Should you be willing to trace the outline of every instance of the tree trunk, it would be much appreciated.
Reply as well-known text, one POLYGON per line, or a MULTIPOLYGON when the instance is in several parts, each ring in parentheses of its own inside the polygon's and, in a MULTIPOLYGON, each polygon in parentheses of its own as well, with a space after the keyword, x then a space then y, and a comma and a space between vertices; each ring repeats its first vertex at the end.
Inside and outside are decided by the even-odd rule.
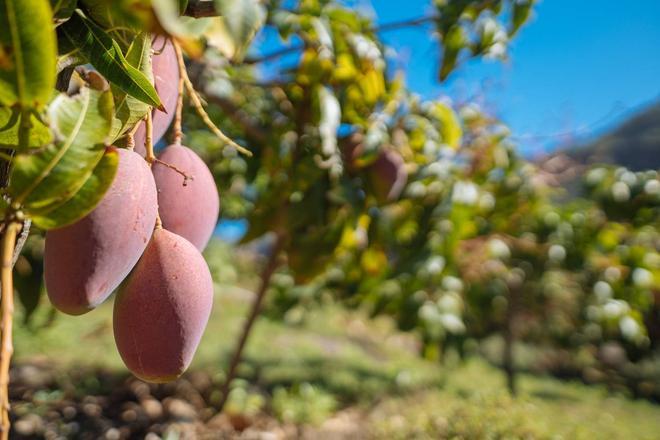
POLYGON ((221 390, 222 394, 218 409, 220 413, 227 402, 232 383, 236 375, 237 368, 242 358, 242 354, 257 317, 260 313, 264 298, 270 283, 271 276, 277 268, 279 264, 279 257, 282 246, 282 238, 278 235, 272 249, 266 265, 262 271, 260 285, 253 302, 248 316, 244 324, 243 329, 231 359, 227 372, 225 381, 221 390))
MULTIPOLYGON (((2 261, 0 291, 0 334, 0 439, 5 440, 9 438, 10 424, 9 377, 10 364, 13 351, 13 317, 14 305, 13 268, 25 242, 28 236, 31 223, 28 219, 21 221, 14 218, 9 218, 6 211, 1 223, 0 238, 2 245, 2 261)), ((12 164, 10 160, 2 160, 0 164, 0 188, 6 188, 9 184, 12 164)), ((21 115, 21 129, 19 133, 19 145, 27 145, 30 127, 23 122, 29 119, 29 113, 23 111, 21 115)), ((14 154, 14 150, 10 150, 6 153, 12 158, 14 154)))
POLYGON ((517 303, 518 289, 513 287, 510 291, 504 325, 503 368, 506 376, 508 392, 513 396, 517 395, 516 376, 514 361, 514 346, 515 342, 514 325, 517 303))

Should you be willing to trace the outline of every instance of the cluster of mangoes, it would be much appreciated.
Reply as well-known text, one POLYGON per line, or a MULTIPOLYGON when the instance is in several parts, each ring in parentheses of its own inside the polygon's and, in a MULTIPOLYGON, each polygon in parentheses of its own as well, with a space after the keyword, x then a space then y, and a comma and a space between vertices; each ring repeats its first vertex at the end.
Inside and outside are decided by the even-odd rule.
MULTIPOLYGON (((152 166, 141 156, 145 153, 145 131, 142 125, 135 134, 135 150, 117 148, 120 163, 114 181, 102 200, 92 212, 74 224, 47 232, 44 257, 46 289, 52 304, 62 312, 73 315, 83 314, 93 309, 105 300, 119 287, 114 303, 113 326, 117 348, 126 366, 139 378, 153 382, 165 382, 175 379, 189 366, 210 315, 213 299, 213 284, 209 269, 201 253, 212 235, 219 213, 219 197, 212 173, 198 155, 185 146, 174 144, 164 149, 152 166), (162 224, 156 224, 159 214, 162 224)), ((164 135, 172 121, 177 101, 179 75, 177 59, 172 43, 161 41, 162 50, 154 56, 152 64, 155 86, 168 113, 153 111, 153 137, 155 142, 164 135)))

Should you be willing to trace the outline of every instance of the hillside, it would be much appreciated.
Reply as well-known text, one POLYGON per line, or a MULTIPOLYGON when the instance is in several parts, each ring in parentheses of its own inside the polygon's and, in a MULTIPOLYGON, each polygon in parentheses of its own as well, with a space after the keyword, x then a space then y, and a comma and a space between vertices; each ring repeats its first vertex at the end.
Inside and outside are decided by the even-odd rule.
POLYGON ((598 163, 609 163, 621 165, 633 170, 655 169, 660 168, 660 102, 636 114, 609 133, 602 136, 595 140, 584 145, 572 147, 562 152, 581 164, 586 165, 598 163))

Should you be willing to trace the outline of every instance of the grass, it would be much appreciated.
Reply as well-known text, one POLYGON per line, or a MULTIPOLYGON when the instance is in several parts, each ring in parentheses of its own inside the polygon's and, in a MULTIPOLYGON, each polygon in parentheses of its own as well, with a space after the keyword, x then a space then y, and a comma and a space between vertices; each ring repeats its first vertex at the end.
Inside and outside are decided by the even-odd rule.
POLYGON ((620 396, 610 396, 603 389, 587 387, 581 384, 560 382, 554 379, 522 375, 520 396, 514 399, 504 392, 502 374, 480 361, 474 360, 455 370, 442 389, 423 392, 408 396, 389 399, 369 414, 369 423, 376 437, 399 438, 423 437, 436 438, 482 438, 623 439, 657 439, 660 432, 660 408, 650 403, 642 401, 632 401, 620 396))
MULTIPOLYGON (((258 321, 250 340, 239 373, 244 378, 266 390, 306 382, 316 385, 333 392, 346 403, 354 403, 398 387, 409 389, 431 383, 440 384, 443 376, 437 366, 419 359, 416 354, 416 345, 413 336, 395 333, 386 319, 369 322, 361 314, 344 311, 337 307, 328 306, 309 313, 303 325, 291 325, 263 318, 258 321)), ((27 361, 35 357, 46 357, 65 369, 76 367, 96 367, 123 372, 125 368, 115 348, 112 333, 112 305, 109 301, 91 313, 77 317, 60 314, 49 327, 34 331, 18 325, 15 331, 15 362, 27 361)), ((251 292, 220 285, 211 318, 191 368, 216 371, 222 373, 247 311, 251 292)), ((49 313, 44 306, 33 319, 38 323, 46 320, 49 313)))
MULTIPOLYGON (((262 318, 257 323, 240 370, 247 393, 263 396, 257 409, 300 423, 312 422, 323 427, 324 421, 350 413, 361 435, 382 438, 477 438, 656 439, 660 437, 660 406, 607 393, 606 389, 541 377, 520 374, 520 396, 512 400, 505 391, 503 374, 477 357, 445 367, 418 358, 415 337, 398 333, 387 319, 368 320, 360 313, 327 304, 311 312, 301 324, 294 325, 262 318)), ((84 367, 101 367, 112 372, 126 373, 112 339, 112 306, 111 301, 81 318, 58 315, 51 326, 32 332, 20 323, 19 309, 15 333, 15 362, 25 362, 36 357, 46 358, 63 370, 84 367)), ((191 368, 212 371, 220 382, 235 337, 240 329, 251 295, 247 290, 217 285, 217 297, 210 322, 191 368)), ((43 306, 34 319, 38 323, 48 319, 49 309, 43 306)))

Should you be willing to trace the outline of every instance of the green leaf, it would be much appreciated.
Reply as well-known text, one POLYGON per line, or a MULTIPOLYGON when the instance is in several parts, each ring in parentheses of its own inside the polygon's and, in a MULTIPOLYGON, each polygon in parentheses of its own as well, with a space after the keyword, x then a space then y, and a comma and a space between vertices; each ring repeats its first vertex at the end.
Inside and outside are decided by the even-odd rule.
POLYGON ((110 91, 102 92, 83 87, 78 94, 72 97, 62 94, 53 100, 48 110, 52 130, 56 137, 56 142, 37 152, 20 154, 16 156, 8 190, 13 203, 23 207, 28 215, 38 215, 53 209, 67 201, 81 188, 101 158, 105 150, 105 142, 110 132, 113 113, 113 101, 110 91))
POLYGON ((17 104, 25 107, 40 109, 48 102, 55 84, 56 38, 52 23, 52 16, 49 3, 42 0, 0 0, 0 104, 10 106, 17 104))
POLYGON ((36 215, 32 217, 33 222, 41 228, 46 230, 63 227, 73 223, 84 217, 96 207, 112 184, 117 171, 119 160, 119 156, 116 148, 108 148, 98 164, 80 189, 72 198, 62 205, 51 211, 43 215, 36 215))
POLYGON ((455 149, 459 148, 462 137, 462 128, 458 119, 454 111, 447 104, 440 102, 436 102, 429 108, 428 113, 429 117, 438 122, 440 134, 444 143, 455 149))
MULTIPOLYGON (((111 139, 116 139, 124 135, 128 129, 132 127, 147 115, 149 110, 149 106, 137 99, 130 96, 113 86, 112 89, 115 100, 115 116, 111 135, 111 139)), ((125 59, 134 67, 139 70, 153 83, 153 78, 151 58, 151 38, 149 34, 144 32, 134 39, 129 48, 125 59)))
POLYGON ((126 60, 117 42, 101 28, 92 21, 83 16, 78 10, 67 23, 60 27, 63 36, 68 39, 70 43, 79 49, 81 54, 109 81, 125 93, 164 112, 165 110, 154 87, 147 77, 126 60))
POLYGON ((16 263, 14 273, 14 283, 17 293, 17 298, 23 308, 23 324, 29 324, 34 313, 37 309, 44 291, 43 286, 43 255, 39 252, 35 252, 34 247, 29 239, 16 263))
POLYGON ((252 40, 264 23, 266 18, 266 10, 259 0, 215 0, 216 9, 223 18, 215 23, 213 34, 209 35, 209 44, 216 46, 226 57, 236 60, 241 60, 245 54, 252 40))
MULTIPOLYGON (((16 108, 0 107, 0 149, 18 149, 18 134, 20 123, 20 111, 16 108)), ((52 136, 49 127, 41 122, 36 116, 32 114, 30 120, 32 127, 30 131, 29 142, 29 147, 34 148, 44 147, 52 141, 52 136)))
POLYGON ((510 36, 513 36, 522 26, 528 19, 531 13, 532 8, 533 4, 533 0, 520 0, 515 2, 514 3, 512 13, 510 36))
POLYGON ((153 17, 151 9, 152 0, 80 0, 88 17, 104 28, 107 29, 132 29, 137 31, 151 28, 153 24, 153 17))
POLYGON ((455 68, 458 60, 458 55, 467 43, 467 38, 464 30, 461 25, 456 24, 447 33, 443 41, 443 46, 444 52, 442 58, 442 63, 440 71, 440 80, 444 81, 455 68))
POLYGON ((66 20, 70 18, 73 14, 76 8, 77 4, 77 0, 50 0, 51 5, 53 13, 53 17, 57 20, 66 20))

